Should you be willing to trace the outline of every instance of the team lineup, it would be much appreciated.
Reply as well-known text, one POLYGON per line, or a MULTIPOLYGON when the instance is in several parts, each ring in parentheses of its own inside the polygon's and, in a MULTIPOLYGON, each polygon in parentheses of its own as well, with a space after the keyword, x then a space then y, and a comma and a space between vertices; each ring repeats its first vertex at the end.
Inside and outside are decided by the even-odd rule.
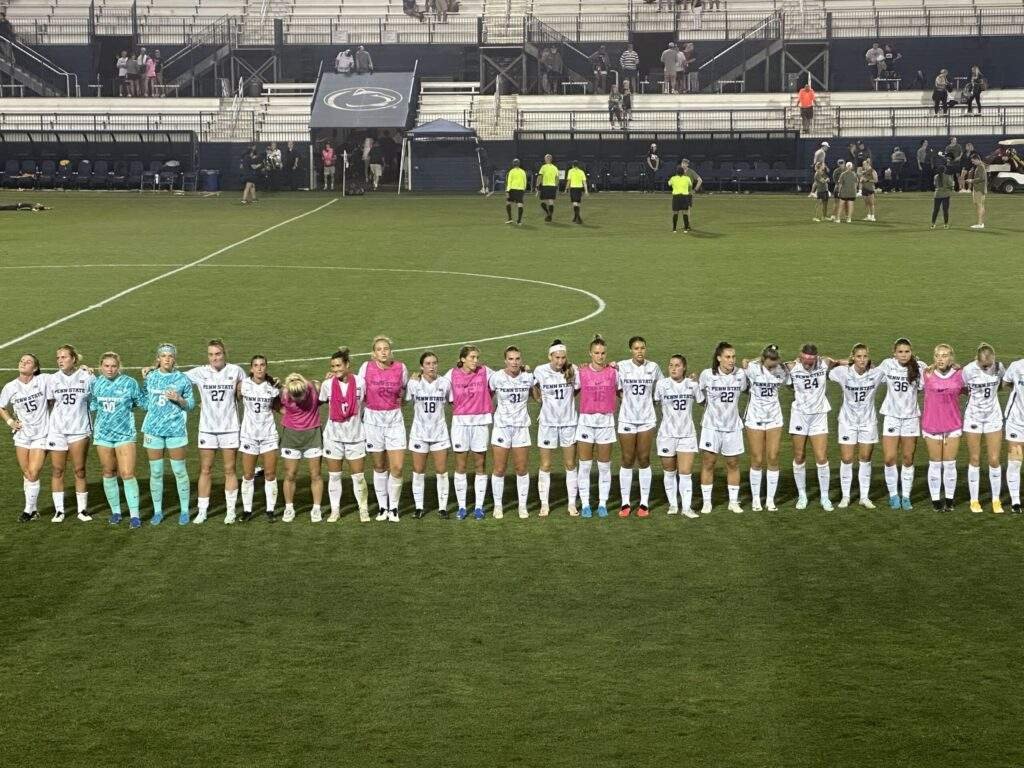
POLYGON ((79 353, 69 344, 57 349, 55 373, 43 373, 34 354, 19 358, 19 375, 0 391, 0 415, 11 429, 26 496, 22 522, 37 518, 41 471, 49 454, 55 523, 64 520, 64 477, 69 458, 74 474, 78 519, 89 521, 86 455, 90 442, 96 447, 112 524, 120 523, 122 486, 131 528, 141 527, 140 487, 136 476, 136 411, 143 411, 143 447, 147 452, 153 526, 163 521, 164 464, 168 458, 179 503, 180 525, 207 520, 215 459, 222 458, 227 523, 234 523, 240 494, 243 521, 253 517, 256 477, 262 472, 266 517, 274 520, 278 493, 277 463, 283 463, 284 522, 294 520, 297 476, 302 463, 308 465, 313 523, 322 521, 322 462, 327 464, 328 522, 340 519, 346 464, 360 521, 370 521, 365 461, 369 454, 379 521, 398 522, 406 456, 411 458, 414 517, 424 517, 427 462, 435 469, 437 513, 448 518, 450 453, 458 519, 483 519, 489 487, 494 518, 503 518, 505 476, 510 464, 515 475, 518 516, 530 517, 530 447, 538 447, 537 493, 540 517, 549 515, 553 464, 564 470, 568 515, 607 517, 612 484, 612 448, 620 446, 618 517, 651 515, 652 451, 660 459, 669 514, 695 518, 711 512, 715 464, 725 464, 729 510, 740 513, 740 457, 747 452, 752 510, 775 511, 785 417, 778 393, 785 386, 793 391, 789 420, 797 510, 808 507, 807 458, 814 459, 821 508, 832 511, 828 382, 840 387, 842 399, 835 430, 840 454, 840 509, 851 505, 855 473, 859 503, 869 509, 873 451, 881 443, 889 507, 910 510, 917 442, 922 437, 928 452, 928 487, 935 510, 953 510, 958 473, 956 460, 962 438, 967 443, 969 508, 978 513, 982 448, 987 458, 992 512, 1002 513, 1002 438, 1007 441, 1006 483, 1013 511, 1019 513, 1021 461, 1024 450, 1024 358, 1004 367, 989 344, 980 345, 973 360, 960 368, 949 345, 936 346, 930 366, 917 359, 907 338, 895 341, 891 355, 875 366, 865 345, 857 344, 846 360, 831 359, 807 343, 795 360, 785 361, 775 345, 766 346, 755 360, 739 360, 731 344, 719 342, 708 368, 691 375, 684 355, 672 355, 665 372, 647 357, 647 342, 639 335, 628 340, 629 358, 610 362, 607 343, 597 335, 589 345, 586 362, 574 364, 560 339, 551 344, 546 362, 530 370, 517 346, 506 347, 501 369, 484 366, 477 346, 463 346, 456 365, 442 375, 436 353, 424 352, 414 374, 392 356, 392 342, 384 336, 373 339, 371 357, 354 372, 347 347, 334 353, 322 382, 292 372, 279 381, 270 374, 265 356, 251 358, 249 375, 228 360, 223 341, 208 342, 208 364, 180 371, 174 345, 158 346, 154 367, 142 369, 142 383, 122 372, 119 355, 105 352, 96 372, 82 365, 79 353), (200 455, 196 517, 190 515, 191 480, 186 465, 188 413, 196 407, 196 388, 201 406, 196 443, 200 455), (692 472, 699 453, 701 507, 694 512, 692 472), (534 443, 530 400, 540 403, 534 443), (999 406, 999 388, 1012 389, 1004 410, 999 406), (639 480, 639 505, 633 506, 633 473, 639 480), (412 422, 407 431, 403 403, 411 404, 412 422), (596 505, 590 480, 597 463, 596 505), (876 394, 884 387, 886 396, 876 412, 876 394), (695 406, 704 406, 698 434, 695 406))

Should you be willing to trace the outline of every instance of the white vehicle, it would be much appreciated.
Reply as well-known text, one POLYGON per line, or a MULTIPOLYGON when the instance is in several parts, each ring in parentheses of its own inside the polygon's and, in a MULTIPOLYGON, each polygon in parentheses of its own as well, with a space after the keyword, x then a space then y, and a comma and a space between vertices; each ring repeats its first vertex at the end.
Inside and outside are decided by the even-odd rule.
MULTIPOLYGON (((993 163, 988 166, 989 184, 989 189, 1009 194, 1024 187, 1024 157, 1021 157, 1014 171, 1014 166, 1009 163, 993 163)), ((1019 156, 1024 152, 1024 139, 1006 139, 999 142, 1000 147, 1005 147, 1019 156)))

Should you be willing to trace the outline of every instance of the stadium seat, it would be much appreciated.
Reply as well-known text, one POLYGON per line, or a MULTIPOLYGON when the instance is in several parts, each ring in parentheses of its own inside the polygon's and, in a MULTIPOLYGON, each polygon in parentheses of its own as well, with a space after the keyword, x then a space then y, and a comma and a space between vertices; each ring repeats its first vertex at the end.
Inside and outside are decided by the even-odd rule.
POLYGON ((17 160, 9 159, 5 164, 2 179, 3 186, 7 186, 10 179, 18 175, 20 165, 17 160))
POLYGON ((129 168, 127 180, 127 189, 141 189, 142 176, 145 170, 144 164, 140 161, 131 161, 129 168))
POLYGON ((41 163, 39 172, 37 178, 37 188, 51 188, 55 185, 56 167, 56 163, 52 160, 46 160, 41 163))
POLYGON ((116 163, 109 179, 110 187, 116 189, 123 189, 127 187, 128 169, 128 163, 121 161, 116 163))
POLYGON ((91 185, 92 177, 92 163, 89 159, 84 159, 79 162, 75 171, 69 180, 69 185, 76 189, 82 189, 87 188, 91 185))
POLYGON ((92 177, 90 185, 92 189, 108 189, 110 186, 110 174, 108 161, 102 160, 97 160, 93 166, 92 177))

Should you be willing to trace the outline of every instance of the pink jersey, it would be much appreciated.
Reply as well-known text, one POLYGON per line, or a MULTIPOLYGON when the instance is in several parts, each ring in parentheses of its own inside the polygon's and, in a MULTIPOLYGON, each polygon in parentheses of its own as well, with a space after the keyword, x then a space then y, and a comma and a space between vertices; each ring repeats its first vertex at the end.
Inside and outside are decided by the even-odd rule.
POLYGON ((453 416, 464 416, 488 414, 493 413, 493 406, 488 381, 491 372, 484 366, 478 366, 473 372, 461 367, 452 368, 449 376, 451 384, 450 396, 453 416))
POLYGON ((307 390, 307 397, 303 400, 293 400, 286 391, 282 393, 281 402, 283 411, 282 426, 287 429, 301 431, 312 429, 320 427, 319 409, 320 405, 318 394, 314 385, 310 383, 307 390))
POLYGON ((922 421, 922 430, 935 435, 961 430, 963 423, 959 400, 964 386, 962 370, 957 370, 946 377, 934 372, 925 374, 924 383, 924 401, 922 421))
POLYGON ((389 411, 401 409, 403 391, 407 378, 404 363, 394 362, 386 368, 381 368, 375 361, 370 361, 362 366, 361 373, 364 377, 365 387, 365 407, 370 410, 381 411, 389 411))
POLYGON ((579 402, 579 413, 584 414, 613 414, 616 408, 617 374, 615 367, 607 366, 599 371, 595 371, 590 365, 584 365, 579 368, 580 389, 579 402))

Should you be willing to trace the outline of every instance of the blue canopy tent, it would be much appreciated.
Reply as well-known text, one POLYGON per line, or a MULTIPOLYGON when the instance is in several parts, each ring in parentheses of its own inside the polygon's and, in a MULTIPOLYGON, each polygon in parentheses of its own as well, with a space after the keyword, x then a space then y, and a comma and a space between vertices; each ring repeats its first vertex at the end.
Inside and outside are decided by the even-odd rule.
POLYGON ((417 189, 437 191, 473 191, 484 188, 485 184, 479 153, 479 141, 475 130, 444 119, 436 119, 407 131, 403 141, 400 172, 399 192, 404 177, 407 190, 412 190, 414 169, 417 177, 417 189), (416 160, 414 164, 413 145, 417 146, 416 160))

